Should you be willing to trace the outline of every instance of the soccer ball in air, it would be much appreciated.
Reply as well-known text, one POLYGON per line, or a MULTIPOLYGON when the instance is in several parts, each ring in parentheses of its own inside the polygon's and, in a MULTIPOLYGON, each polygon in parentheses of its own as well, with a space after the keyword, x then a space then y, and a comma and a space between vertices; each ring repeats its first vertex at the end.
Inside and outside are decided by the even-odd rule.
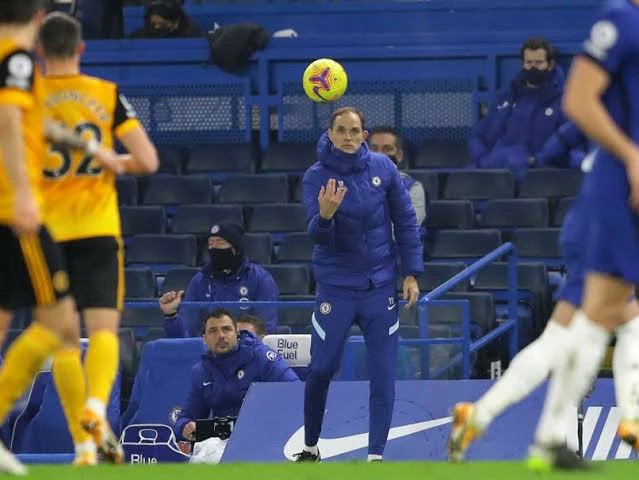
POLYGON ((310 99, 316 102, 321 103, 333 102, 342 97, 346 90, 348 82, 347 74, 341 65, 337 62, 331 59, 322 58, 314 61, 305 69, 302 80, 303 87, 306 94, 310 99))

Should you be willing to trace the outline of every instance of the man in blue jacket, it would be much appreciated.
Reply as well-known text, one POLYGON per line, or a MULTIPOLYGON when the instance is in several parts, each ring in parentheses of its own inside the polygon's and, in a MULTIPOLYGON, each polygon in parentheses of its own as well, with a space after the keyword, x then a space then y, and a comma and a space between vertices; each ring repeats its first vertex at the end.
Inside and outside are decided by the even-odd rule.
POLYGON ((223 309, 216 309, 202 321, 203 337, 209 351, 193 366, 191 374, 191 389, 188 395, 185 406, 175 424, 175 432, 178 437, 193 441, 195 437, 196 420, 212 417, 237 417, 244 398, 251 384, 255 382, 277 382, 296 381, 300 379, 283 359, 248 331, 237 331, 235 319, 230 312, 223 309))
MULTIPOLYGON (((210 308, 193 306, 180 308, 181 301, 204 302, 213 302, 232 301, 236 302, 259 301, 277 301, 279 296, 279 290, 271 274, 250 260, 243 250, 243 226, 233 223, 221 223, 213 226, 208 241, 208 248, 210 260, 190 281, 185 296, 183 290, 166 292, 159 300, 160 307, 166 318, 164 326, 167 338, 198 337, 201 333, 200 319, 210 308)), ((263 308, 242 309, 242 313, 250 313, 260 317, 266 322, 268 333, 276 333, 278 322, 276 307, 261 307, 263 308)))
POLYGON ((396 282, 398 274, 397 257, 401 262, 404 298, 409 300, 408 307, 416 303, 419 293, 416 276, 423 272, 423 254, 415 212, 398 170, 392 161, 384 154, 371 152, 365 142, 368 135, 363 114, 352 107, 336 109, 331 117, 329 130, 320 137, 317 147, 318 162, 308 169, 303 180, 303 201, 308 223, 308 231, 315 244, 312 261, 317 285, 315 309, 312 318, 311 361, 305 383, 304 415, 305 425, 305 447, 297 456, 297 461, 321 461, 320 453, 317 447, 324 414, 330 380, 339 367, 345 342, 352 324, 358 322, 365 340, 370 381, 370 406, 369 461, 381 461, 392 418, 399 327, 396 282))
MULTIPOLYGON (((564 72, 555 62, 555 51, 547 41, 541 38, 530 38, 521 47, 522 70, 511 82, 508 88, 500 94, 488 113, 477 125, 472 132, 469 144, 471 158, 475 166, 482 168, 508 168, 520 178, 529 168, 548 166, 549 156, 541 154, 547 142, 555 136, 566 120, 561 111, 561 101, 564 83, 564 72)), ((581 155, 581 160, 585 154, 585 150, 581 155)), ((575 167, 581 163, 575 161, 575 167)))

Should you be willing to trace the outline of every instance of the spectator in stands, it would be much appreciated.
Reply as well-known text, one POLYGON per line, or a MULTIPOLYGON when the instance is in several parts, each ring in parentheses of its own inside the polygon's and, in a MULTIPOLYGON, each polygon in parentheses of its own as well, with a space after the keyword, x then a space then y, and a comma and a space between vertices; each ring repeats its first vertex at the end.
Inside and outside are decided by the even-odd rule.
POLYGON ((266 330, 266 326, 263 320, 256 316, 247 314, 243 314, 238 317, 237 322, 237 330, 240 331, 244 330, 248 331, 252 333, 257 337, 261 339, 267 334, 266 330))
POLYGON ((471 158, 475 166, 482 168, 508 168, 520 177, 530 168, 556 165, 543 163, 554 159, 541 155, 547 142, 553 140, 566 120, 561 111, 561 100, 564 83, 564 72, 556 63, 555 49, 543 38, 531 38, 522 45, 520 52, 522 63, 522 69, 505 90, 499 94, 496 101, 487 114, 477 125, 471 135, 469 147, 471 158))
MULTIPOLYGON (((193 277, 188 286, 185 295, 183 290, 166 292, 159 300, 160 307, 166 318, 164 327, 168 338, 195 337, 200 335, 200 320, 208 309, 196 307, 179 308, 182 300, 193 302, 209 302, 234 301, 238 302, 259 301, 277 301, 279 296, 279 290, 272 276, 260 266, 250 261, 243 249, 243 229, 241 225, 233 223, 221 223, 212 227, 208 243, 210 261, 193 277)), ((275 307, 249 309, 244 313, 254 313, 265 321, 268 333, 275 333, 277 329, 277 311, 275 307)))
POLYGON ((180 3, 173 0, 156 0, 145 8, 144 27, 133 32, 130 36, 132 38, 176 38, 199 37, 204 35, 199 27, 184 11, 180 3))
POLYGON ((404 144, 403 140, 399 134, 393 127, 383 126, 371 130, 368 142, 372 151, 382 153, 388 156, 399 169, 401 178, 409 193, 411 201, 416 213, 418 225, 422 225, 426 217, 428 201, 428 196, 424 189, 423 184, 412 177, 407 173, 401 170, 405 166, 404 159, 404 144))
POLYGON ((252 382, 268 382, 299 381, 298 376, 280 356, 265 345, 252 333, 245 331, 238 332, 236 321, 231 313, 223 309, 217 309, 205 318, 202 327, 203 338, 209 350, 193 368, 191 373, 192 383, 186 402, 175 425, 176 435, 191 441, 195 440, 196 420, 212 417, 237 417, 245 395, 252 382))

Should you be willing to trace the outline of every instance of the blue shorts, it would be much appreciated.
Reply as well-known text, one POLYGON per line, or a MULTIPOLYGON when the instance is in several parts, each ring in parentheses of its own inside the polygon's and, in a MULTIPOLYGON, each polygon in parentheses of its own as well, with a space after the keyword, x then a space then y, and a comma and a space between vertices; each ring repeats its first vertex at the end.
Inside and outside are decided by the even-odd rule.
POLYGON ((575 200, 564 220, 560 237, 560 249, 568 272, 564 283, 557 294, 557 301, 565 301, 577 307, 581 305, 584 286, 586 268, 585 267, 587 254, 586 249, 588 244, 584 241, 589 235, 590 224, 586 201, 583 195, 579 195, 575 200))
POLYGON ((639 284, 639 217, 629 204, 629 188, 622 164, 612 158, 600 155, 595 163, 592 175, 597 175, 593 180, 593 187, 588 196, 588 205, 591 212, 591 228, 588 237, 588 251, 586 265, 587 270, 616 277, 630 284, 639 284))

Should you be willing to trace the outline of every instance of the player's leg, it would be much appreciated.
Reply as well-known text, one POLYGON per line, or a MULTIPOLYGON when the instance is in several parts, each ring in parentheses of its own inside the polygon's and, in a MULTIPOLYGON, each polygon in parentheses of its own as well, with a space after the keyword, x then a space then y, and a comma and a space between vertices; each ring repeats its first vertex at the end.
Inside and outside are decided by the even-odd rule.
POLYGON ((613 369, 617 404, 620 408, 622 413, 618 432, 621 438, 636 449, 639 449, 639 367, 637 363, 637 352, 639 352, 639 306, 634 298, 628 305, 625 311, 625 319, 624 324, 617 328, 616 333, 617 339, 613 359, 613 369))
POLYGON ((98 447, 109 461, 116 463, 123 463, 123 452, 106 419, 106 411, 114 381, 117 376, 119 364, 119 348, 118 331, 124 296, 124 275, 123 256, 120 241, 113 237, 99 237, 68 242, 67 247, 73 250, 73 270, 78 283, 73 285, 73 291, 80 311, 82 311, 89 337, 89 346, 85 357, 86 401, 80 413, 80 421, 84 429, 91 434, 98 447))
POLYGON ((356 314, 357 293, 341 288, 317 285, 316 302, 312 320, 311 360, 305 382, 304 405, 305 447, 299 456, 297 461, 319 461, 318 443, 322 425, 330 381, 338 369, 341 361, 345 341, 356 314))
POLYGON ((584 396, 596 375, 610 338, 610 332, 622 321, 625 309, 632 292, 632 287, 622 280, 611 276, 598 273, 589 273, 586 278, 586 285, 582 310, 578 311, 574 316, 562 358, 555 369, 550 384, 539 424, 535 436, 535 446, 531 466, 536 469, 540 458, 559 466, 556 458, 549 457, 558 446, 564 445, 566 440, 565 419, 584 396))
POLYGON ((4 344, 4 343, 8 329, 10 328, 13 312, 6 310, 0 308, 0 349, 4 344))
POLYGON ((399 330, 398 303, 397 294, 394 283, 367 292, 359 305, 358 318, 366 344, 368 370, 370 381, 370 404, 368 461, 382 460, 383 454, 391 424, 395 397, 395 383, 399 330))
MULTIPOLYGON (((8 227, 0 225, 0 248, 3 254, 0 260, 0 307, 7 311, 36 305, 35 320, 8 349, 0 374, 0 424, 4 421, 11 408, 22 394, 40 368, 44 360, 59 348, 62 338, 69 336, 74 327, 73 322, 73 303, 68 294, 68 278, 61 254, 44 227, 36 234, 27 234, 16 237, 8 227)), ((16 473, 24 473, 24 468, 5 449, 0 449, 0 470, 16 473)))

